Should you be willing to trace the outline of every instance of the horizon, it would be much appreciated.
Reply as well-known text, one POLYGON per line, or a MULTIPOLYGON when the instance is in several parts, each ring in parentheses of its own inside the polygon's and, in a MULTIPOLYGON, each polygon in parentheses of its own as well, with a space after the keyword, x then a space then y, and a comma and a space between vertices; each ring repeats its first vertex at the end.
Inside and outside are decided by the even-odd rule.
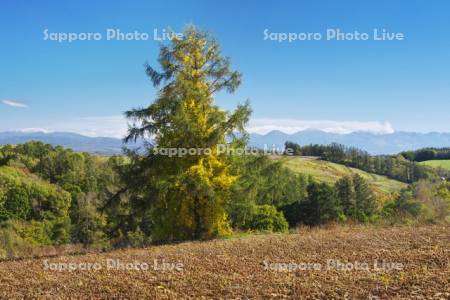
POLYGON ((127 123, 121 114, 132 107, 146 107, 154 100, 156 92, 144 72, 143 64, 156 65, 159 39, 168 42, 168 27, 179 33, 187 23, 212 32, 221 45, 222 53, 231 58, 232 67, 243 74, 243 83, 234 95, 218 94, 215 103, 227 110, 249 99, 253 110, 248 132, 262 133, 278 130, 288 134, 310 128, 340 134, 354 132, 390 133, 395 132, 450 132, 447 120, 450 109, 449 94, 450 32, 444 30, 450 23, 445 12, 450 8, 450 3, 438 0, 432 4, 416 1, 383 1, 367 8, 356 0, 340 4, 327 1, 327 7, 314 3, 290 1, 282 4, 271 2, 260 5, 256 2, 242 3, 233 0, 219 11, 209 2, 184 2, 181 9, 175 4, 153 4, 138 2, 132 4, 82 1, 75 3, 63 3, 52 1, 32 4, 20 1, 16 3, 5 3, 0 14, 0 27, 6 47, 0 48, 0 62, 5 70, 0 76, 0 131, 22 130, 30 128, 39 128, 45 131, 68 131, 90 136, 120 137, 126 133, 127 123), (65 33, 97 33, 103 36, 100 40, 57 41, 54 37, 65 33), (116 30, 116 35, 137 31, 149 35, 148 40, 107 40, 108 30, 116 30), (300 40, 302 33, 322 34, 321 40, 300 40), (344 40, 328 39, 328 32, 346 34, 344 40), (368 40, 359 40, 356 33, 369 35, 368 40), (401 39, 388 40, 390 34, 402 35, 401 39), (260 14, 250 13, 257 4, 260 14), (236 16, 231 23, 228 17, 232 11, 236 16), (282 40, 293 35, 297 40, 282 40), (378 40, 384 35, 386 40, 378 40), (348 40, 350 34, 354 40, 348 40))
MULTIPOLYGON (((331 132, 320 129, 312 128, 308 128, 293 132, 286 132, 278 129, 274 129, 266 132, 248 131, 247 132, 252 135, 256 135, 265 136, 276 133, 279 133, 290 136, 307 132, 314 132, 333 135, 342 136, 357 134, 363 134, 377 136, 382 136, 400 134, 413 134, 424 135, 437 134, 450 135, 450 132, 428 131, 430 132, 406 131, 396 131, 385 133, 374 132, 368 131, 354 131, 342 133, 336 132, 331 132)), ((122 139, 125 137, 123 136, 91 135, 73 131, 59 131, 49 130, 38 128, 23 128, 25 129, 10 130, 0 131, 0 134, 10 133, 31 134, 72 134, 90 138, 105 138, 122 139)))

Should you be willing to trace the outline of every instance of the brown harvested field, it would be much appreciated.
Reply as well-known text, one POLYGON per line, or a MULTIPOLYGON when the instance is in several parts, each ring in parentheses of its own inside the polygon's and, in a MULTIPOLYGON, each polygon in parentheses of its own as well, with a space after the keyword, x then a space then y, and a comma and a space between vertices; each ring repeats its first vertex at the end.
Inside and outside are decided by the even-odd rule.
POLYGON ((56 263, 77 263, 79 267, 87 267, 87 263, 99 263, 101 268, 97 270, 55 271, 45 269, 45 259, 32 259, 0 263, 0 297, 5 298, 99 298, 160 299, 286 299, 339 299, 344 298, 371 299, 450 299, 450 226, 432 226, 379 228, 359 226, 322 229, 300 230, 298 234, 249 236, 240 239, 185 243, 174 245, 156 246, 143 249, 120 250, 107 253, 54 257, 46 263, 54 269, 56 263), (264 263, 297 263, 296 267, 307 268, 303 263, 316 263, 316 270, 279 271, 275 270, 265 270, 264 263), (107 259, 117 259, 123 262, 147 263, 150 269, 130 270, 107 267, 107 259), (343 270, 333 266, 327 267, 327 259, 351 262, 360 270, 343 270), (374 260, 400 264, 404 270, 375 270, 373 266, 374 260), (165 271, 153 269, 155 259, 158 268, 162 268, 161 263, 181 263, 176 271, 167 266, 165 271))

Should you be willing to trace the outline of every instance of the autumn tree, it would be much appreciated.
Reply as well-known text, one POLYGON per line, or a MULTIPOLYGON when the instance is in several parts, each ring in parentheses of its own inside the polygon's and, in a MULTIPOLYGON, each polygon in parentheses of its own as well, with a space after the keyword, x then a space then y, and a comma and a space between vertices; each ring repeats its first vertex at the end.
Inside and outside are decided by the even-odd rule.
POLYGON ((151 138, 152 143, 146 143, 146 154, 144 158, 139 158, 136 177, 130 179, 140 181, 132 186, 139 191, 131 198, 135 216, 141 222, 140 227, 151 233, 154 240, 204 239, 228 233, 230 229, 225 209, 231 186, 237 177, 230 172, 230 163, 226 153, 216 151, 219 144, 229 144, 232 148, 245 135, 244 126, 251 114, 248 104, 240 105, 231 113, 221 109, 214 104, 214 95, 221 91, 234 92, 241 82, 241 74, 230 69, 230 59, 222 56, 217 42, 209 34, 191 26, 186 29, 181 38, 173 38, 168 45, 161 45, 159 58, 160 70, 146 65, 146 71, 152 82, 159 90, 156 100, 149 107, 134 109, 126 112, 126 116, 133 124, 130 128, 126 141, 151 138), (209 149, 213 151, 201 151, 193 155, 168 157, 154 150, 163 148, 190 149, 209 149))

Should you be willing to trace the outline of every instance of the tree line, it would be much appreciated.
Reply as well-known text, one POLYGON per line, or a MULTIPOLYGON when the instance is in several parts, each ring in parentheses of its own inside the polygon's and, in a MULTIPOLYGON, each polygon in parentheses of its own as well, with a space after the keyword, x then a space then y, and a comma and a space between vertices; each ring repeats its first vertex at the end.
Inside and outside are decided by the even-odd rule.
POLYGON ((420 165, 415 161, 409 160, 402 154, 396 155, 379 155, 373 156, 363 150, 353 147, 349 147, 335 143, 328 145, 305 145, 303 146, 289 141, 285 143, 285 149, 291 149, 292 154, 296 155, 313 156, 317 156, 324 160, 363 170, 372 173, 385 176, 389 178, 401 181, 407 183, 412 183, 422 179, 428 179, 432 180, 437 177, 432 168, 420 165))
POLYGON ((407 151, 400 153, 405 159, 412 161, 419 162, 431 160, 449 160, 450 158, 450 148, 423 148, 425 149, 421 149, 414 151, 407 151))

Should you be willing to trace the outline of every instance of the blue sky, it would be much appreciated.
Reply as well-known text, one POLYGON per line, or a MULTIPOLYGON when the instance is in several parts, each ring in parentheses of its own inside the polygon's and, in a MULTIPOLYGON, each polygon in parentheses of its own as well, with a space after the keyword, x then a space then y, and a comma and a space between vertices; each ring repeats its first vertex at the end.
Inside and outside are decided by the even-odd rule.
POLYGON ((210 1, 20 1, 2 1, 0 5, 0 131, 39 128, 55 131, 73 131, 91 135, 121 136, 127 126, 120 114, 132 107, 148 105, 154 98, 155 91, 144 73, 143 63, 148 62, 154 65, 158 54, 158 42, 153 40, 154 28, 160 33, 169 27, 180 32, 185 24, 192 23, 211 32, 221 43, 223 53, 232 58, 233 66, 243 73, 243 84, 234 95, 221 94, 216 98, 219 105, 231 110, 237 103, 250 99, 253 113, 250 129, 259 133, 274 129, 290 132, 306 128, 314 128, 343 133, 360 130, 377 132, 406 131, 435 131, 450 132, 450 1, 399 1, 210 1), (280 42, 264 39, 264 30, 271 32, 317 32, 325 35, 326 30, 337 28, 344 32, 366 32, 371 35, 368 41, 340 41, 332 40, 280 42), (44 40, 44 29, 50 32, 100 32, 104 38, 99 41, 75 41, 71 43, 44 40), (136 31, 149 33, 150 39, 146 41, 107 41, 105 32, 109 27, 124 32, 136 31), (374 41, 371 36, 374 29, 405 34, 403 41, 374 41))

